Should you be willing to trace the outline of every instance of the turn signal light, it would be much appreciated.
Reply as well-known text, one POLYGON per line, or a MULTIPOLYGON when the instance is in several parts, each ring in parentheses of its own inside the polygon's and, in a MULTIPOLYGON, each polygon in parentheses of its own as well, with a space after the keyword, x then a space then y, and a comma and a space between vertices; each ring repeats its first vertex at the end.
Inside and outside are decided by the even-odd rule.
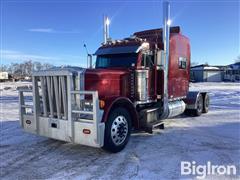
POLYGON ((100 100, 99 102, 99 106, 102 110, 105 106, 105 102, 102 100, 100 100))
POLYGON ((91 133, 90 129, 83 129, 83 133, 86 134, 90 134, 91 133))

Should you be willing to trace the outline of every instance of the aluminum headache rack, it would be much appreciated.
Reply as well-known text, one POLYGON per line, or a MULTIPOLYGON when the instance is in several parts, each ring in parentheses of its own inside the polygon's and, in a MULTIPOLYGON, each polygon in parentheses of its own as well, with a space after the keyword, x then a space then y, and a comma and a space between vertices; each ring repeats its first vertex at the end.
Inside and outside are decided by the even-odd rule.
POLYGON ((58 68, 45 71, 33 72, 33 90, 19 90, 19 101, 20 123, 23 128, 28 132, 55 139, 96 147, 102 147, 104 142, 104 134, 105 124, 101 122, 103 113, 103 112, 99 107, 98 91, 83 91, 84 85, 84 69, 76 68, 58 68), (33 105, 28 105, 26 102, 26 98, 28 93, 32 93, 33 105))

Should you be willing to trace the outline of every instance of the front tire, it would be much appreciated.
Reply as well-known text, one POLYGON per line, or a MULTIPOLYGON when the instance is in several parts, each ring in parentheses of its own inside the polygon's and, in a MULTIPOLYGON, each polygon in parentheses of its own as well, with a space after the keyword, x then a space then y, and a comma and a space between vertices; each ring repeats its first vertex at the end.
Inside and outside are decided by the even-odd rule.
POLYGON ((121 151, 126 145, 128 143, 131 131, 131 117, 129 113, 125 108, 120 107, 115 109, 110 113, 110 114, 108 119, 105 125, 105 129, 104 144, 103 148, 108 151, 115 153, 121 151))

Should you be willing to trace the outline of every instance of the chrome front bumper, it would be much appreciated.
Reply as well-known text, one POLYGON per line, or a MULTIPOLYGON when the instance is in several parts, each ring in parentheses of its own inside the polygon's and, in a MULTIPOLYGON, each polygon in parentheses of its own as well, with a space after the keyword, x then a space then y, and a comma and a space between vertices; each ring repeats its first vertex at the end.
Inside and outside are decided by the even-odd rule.
MULTIPOLYGON (((33 88, 33 90, 19 90, 19 103, 20 123, 26 132, 28 132, 55 139, 89 146, 96 147, 102 147, 104 144, 104 135, 105 125, 102 120, 103 111, 99 107, 98 91, 69 91, 69 95, 67 99, 68 103, 67 112, 67 117, 62 116, 59 119, 58 116, 51 117, 48 113, 43 113, 43 107, 39 106, 39 101, 43 101, 36 89, 38 88, 33 88), (74 98, 77 96, 85 96, 87 95, 92 97, 92 110, 77 110, 74 105, 80 99, 74 98), (25 93, 32 93, 33 99, 33 105, 28 105, 25 101, 25 93), (83 116, 88 117, 90 116, 92 118, 83 118, 83 116)), ((34 84, 34 78, 33 80, 33 86, 34 84)))

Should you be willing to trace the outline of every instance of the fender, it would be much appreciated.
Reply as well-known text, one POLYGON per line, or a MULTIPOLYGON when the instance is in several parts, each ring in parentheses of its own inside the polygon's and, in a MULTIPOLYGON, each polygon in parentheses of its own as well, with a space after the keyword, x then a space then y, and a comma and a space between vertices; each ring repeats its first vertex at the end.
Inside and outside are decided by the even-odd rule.
POLYGON ((196 109, 197 107, 197 99, 200 94, 202 94, 203 98, 204 101, 204 98, 207 93, 208 92, 198 91, 189 91, 187 95, 187 97, 188 98, 184 99, 184 103, 185 102, 187 106, 186 109, 196 109))
POLYGON ((121 106, 125 108, 127 108, 127 111, 128 109, 132 119, 132 121, 134 128, 138 129, 140 127, 139 125, 138 114, 133 104, 130 99, 129 99, 125 97, 117 97, 109 99, 106 101, 106 105, 104 109, 104 112, 102 121, 105 122, 106 122, 111 111, 112 110, 116 107, 120 107, 121 106))

